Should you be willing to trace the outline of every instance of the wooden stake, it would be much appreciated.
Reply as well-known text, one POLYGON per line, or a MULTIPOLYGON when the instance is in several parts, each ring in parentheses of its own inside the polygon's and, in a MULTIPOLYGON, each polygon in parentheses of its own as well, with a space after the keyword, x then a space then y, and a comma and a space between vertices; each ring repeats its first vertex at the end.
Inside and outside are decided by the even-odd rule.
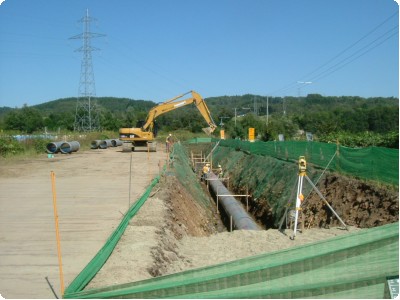
POLYGON ((248 213, 248 195, 249 197, 248 192, 248 185, 246 188, 246 207, 248 213))
POLYGON ((217 187, 217 213, 219 213, 219 191, 217 187))
POLYGON ((57 249, 58 255, 59 271, 60 281, 61 295, 64 295, 64 282, 62 266, 62 261, 61 250, 60 241, 59 228, 58 217, 57 206, 56 195, 55 178, 55 174, 52 170, 51 173, 51 181, 52 185, 53 203, 54 212, 55 224, 56 233, 57 249))
POLYGON ((150 171, 150 163, 149 165, 150 158, 149 154, 150 150, 149 150, 150 148, 148 142, 147 144, 147 177, 151 182, 150 171))

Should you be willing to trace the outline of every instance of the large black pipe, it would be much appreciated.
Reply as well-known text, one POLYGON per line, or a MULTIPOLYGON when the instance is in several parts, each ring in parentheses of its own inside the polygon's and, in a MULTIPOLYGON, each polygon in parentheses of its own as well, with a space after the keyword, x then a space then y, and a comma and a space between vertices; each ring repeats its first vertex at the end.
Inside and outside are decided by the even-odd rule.
POLYGON ((259 226, 257 225, 251 217, 244 209, 240 203, 233 197, 231 193, 222 183, 214 173, 209 173, 207 176, 210 188, 212 189, 215 195, 225 195, 218 197, 220 203, 224 209, 227 215, 232 217, 233 222, 237 229, 256 230, 260 230, 259 226))

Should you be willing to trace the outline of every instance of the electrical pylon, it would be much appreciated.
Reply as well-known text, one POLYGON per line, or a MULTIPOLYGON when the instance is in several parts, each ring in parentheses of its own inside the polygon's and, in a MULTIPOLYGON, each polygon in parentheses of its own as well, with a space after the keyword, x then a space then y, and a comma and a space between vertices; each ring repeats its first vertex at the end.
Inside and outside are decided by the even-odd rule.
POLYGON ((74 51, 83 53, 81 64, 81 68, 79 88, 74 126, 74 131, 86 132, 91 131, 96 131, 100 129, 100 125, 97 104, 95 98, 96 94, 92 58, 92 51, 100 50, 98 48, 91 46, 91 38, 106 36, 104 34, 94 33, 90 31, 90 23, 97 20, 89 16, 88 8, 86 11, 86 15, 78 21, 83 23, 84 32, 69 38, 72 39, 83 39, 83 45, 74 51))

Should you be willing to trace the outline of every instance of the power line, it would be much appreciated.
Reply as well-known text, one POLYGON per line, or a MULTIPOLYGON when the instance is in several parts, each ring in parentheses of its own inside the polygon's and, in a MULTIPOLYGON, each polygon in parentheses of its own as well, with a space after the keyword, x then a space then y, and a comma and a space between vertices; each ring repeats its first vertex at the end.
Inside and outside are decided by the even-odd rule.
MULTIPOLYGON (((368 49, 352 59, 346 63, 340 66, 328 73, 314 80, 320 80, 337 71, 341 69, 347 65, 352 62, 369 52, 377 47, 383 43, 397 34, 398 34, 398 31, 393 33, 392 34, 383 40, 379 43, 368 49)), ((360 51, 358 51, 346 59, 344 60, 346 60, 360 51)), ((339 63, 332 67, 332 68, 339 64, 339 63)), ((365 49, 363 48, 364 49, 359 49, 361 50, 365 49)))
MULTIPOLYGON (((317 72, 345 53, 363 40, 369 36, 379 28, 386 23, 395 16, 398 15, 398 11, 387 18, 355 42, 350 45, 336 55, 325 63, 315 69, 302 77, 304 80, 316 82, 316 81, 326 77, 331 74, 341 69, 345 66, 364 55, 384 42, 394 36, 395 36, 396 32, 392 34, 388 37, 374 46, 371 45, 376 42, 392 31, 398 29, 398 25, 397 25, 384 33, 374 40, 361 48, 357 50, 350 55, 340 61, 327 69, 310 78, 309 76, 317 72), (352 59, 351 58, 361 51, 371 46, 371 47, 359 55, 352 59), (338 66, 350 58, 351 60, 341 66, 338 66), (333 68, 338 67, 335 69, 333 68)), ((298 81, 294 81, 286 86, 271 93, 268 95, 272 95, 290 90, 294 88, 298 85, 298 81)))
POLYGON ((306 78, 317 71, 321 69, 352 48, 363 40, 369 36, 384 24, 394 17, 394 16, 398 14, 398 11, 390 16, 374 28, 355 42, 350 45, 336 55, 330 59, 325 63, 318 67, 314 70, 306 75, 302 76, 305 78, 306 78))

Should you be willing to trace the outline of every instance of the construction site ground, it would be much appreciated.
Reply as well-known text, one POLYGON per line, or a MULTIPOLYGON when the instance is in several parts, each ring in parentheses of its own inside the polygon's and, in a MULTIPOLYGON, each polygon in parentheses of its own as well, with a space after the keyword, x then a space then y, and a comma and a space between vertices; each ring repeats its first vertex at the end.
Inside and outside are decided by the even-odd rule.
MULTIPOLYGON (((6 298, 54 298, 53 294, 47 282, 46 276, 58 294, 60 290, 50 176, 50 170, 56 173, 57 196, 65 286, 69 284, 99 250, 120 221, 129 204, 138 199, 150 182, 160 172, 160 164, 165 163, 166 153, 160 147, 156 153, 141 152, 123 153, 118 147, 105 150, 96 150, 74 153, 70 155, 57 155, 52 160, 44 156, 37 159, 9 162, 0 166, 1 211, 0 256, 0 294, 6 298), (131 197, 129 202, 129 178, 132 157, 131 197)), ((214 206, 211 214, 200 205, 174 175, 173 167, 164 174, 138 213, 132 220, 108 261, 86 288, 95 288, 136 281, 199 267, 216 264, 266 252, 278 250, 353 232, 361 229, 351 226, 348 231, 332 226, 324 228, 311 228, 299 233, 295 240, 288 238, 292 233, 286 229, 286 235, 275 229, 252 231, 237 230, 228 232, 218 217, 214 206)))
MULTIPOLYGON (((129 192, 130 154, 121 152, 121 147, 102 150, 93 150, 64 155, 56 154, 54 158, 48 158, 46 153, 35 159, 1 160, 0 167, 0 293, 4 298, 56 298, 46 280, 46 276, 60 298, 60 286, 51 179, 50 172, 54 171, 56 178, 56 188, 64 279, 66 287, 86 265, 103 245, 120 221, 123 214, 129 206, 129 192)), ((132 204, 142 193, 159 171, 159 162, 165 160, 165 153, 133 152, 132 156, 131 199, 132 204)))

